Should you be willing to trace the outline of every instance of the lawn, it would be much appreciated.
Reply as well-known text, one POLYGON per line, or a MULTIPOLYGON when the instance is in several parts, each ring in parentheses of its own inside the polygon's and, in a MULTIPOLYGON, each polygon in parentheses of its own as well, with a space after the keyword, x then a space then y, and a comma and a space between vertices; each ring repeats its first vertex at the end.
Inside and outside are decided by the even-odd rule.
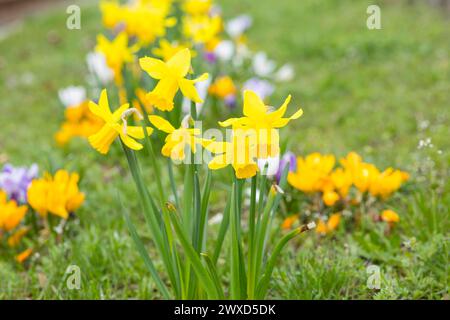
MULTIPOLYGON (((265 51, 278 61, 293 63, 296 75, 294 81, 278 87, 273 99, 275 104, 289 93, 293 95, 293 104, 302 106, 305 115, 290 126, 285 143, 298 155, 318 151, 343 156, 350 151, 356 151, 381 168, 392 166, 408 171, 413 179, 403 193, 390 199, 388 204, 400 214, 401 222, 389 236, 375 223, 350 233, 343 231, 321 240, 309 235, 301 237, 283 253, 283 267, 275 269, 270 299, 449 299, 449 229, 450 186, 449 182, 450 148, 450 22, 448 14, 430 6, 421 4, 410 5, 405 1, 379 1, 382 15, 382 30, 368 30, 366 8, 372 1, 292 0, 220 0, 226 18, 245 12, 253 16, 254 23, 248 35, 251 47, 265 51), (380 291, 366 287, 368 265, 378 265, 381 269, 383 281, 380 291), (419 141, 429 139, 432 144, 418 149, 419 141)), ((56 93, 61 87, 85 84, 85 55, 95 44, 95 34, 101 30, 98 6, 82 1, 82 30, 67 30, 65 7, 55 8, 28 18, 0 42, 0 165, 5 162, 21 165, 38 164, 42 170, 62 167, 81 172, 81 188, 87 195, 86 203, 78 211, 69 235, 57 243, 48 243, 29 269, 17 264, 0 252, 0 298, 67 299, 142 299, 161 298, 134 245, 125 223, 117 195, 121 194, 137 220, 139 216, 133 181, 127 171, 124 157, 104 158, 90 150, 84 141, 75 141, 66 149, 57 148, 53 136, 64 116, 56 93), (82 273, 82 290, 68 290, 65 285, 65 272, 68 265, 78 265, 82 273)), ((143 227, 140 233, 147 240, 149 231, 143 227)), ((223 203, 212 210, 223 210, 223 203)))

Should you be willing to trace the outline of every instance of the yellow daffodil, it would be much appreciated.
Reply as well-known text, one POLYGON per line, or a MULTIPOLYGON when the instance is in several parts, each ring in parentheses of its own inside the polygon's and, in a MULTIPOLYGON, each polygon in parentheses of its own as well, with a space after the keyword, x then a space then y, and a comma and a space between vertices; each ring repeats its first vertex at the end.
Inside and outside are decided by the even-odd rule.
POLYGON ((114 40, 110 41, 103 35, 98 35, 97 42, 96 51, 101 52, 105 56, 107 64, 114 72, 116 83, 121 84, 123 80, 122 77, 122 69, 124 64, 133 61, 133 55, 138 49, 137 45, 131 46, 133 47, 128 47, 128 37, 125 32, 121 32, 116 36, 114 40))
POLYGON ((221 99, 223 99, 231 95, 235 95, 237 91, 237 89, 232 79, 228 76, 224 76, 216 79, 212 85, 210 86, 208 90, 210 94, 215 96, 221 99))
POLYGON ((220 41, 219 35, 223 28, 223 24, 221 16, 196 15, 194 16, 186 16, 183 20, 183 29, 184 35, 194 43, 204 45, 207 51, 212 51, 215 47, 220 41))
POLYGON ((118 2, 116 1, 111 1, 107 0, 109 1, 101 1, 100 4, 100 10, 102 14, 102 18, 103 24, 106 28, 111 29, 112 29, 118 25, 123 18, 123 12, 118 2))
POLYGON ((28 191, 28 202, 33 209, 43 217, 46 217, 49 212, 62 218, 67 219, 70 213, 79 208, 84 201, 85 195, 79 191, 78 187, 79 175, 75 173, 70 174, 64 170, 58 170, 53 178, 50 174, 46 174, 42 179, 36 179, 32 181, 28 191))
POLYGON ((324 235, 330 233, 335 230, 339 225, 341 217, 341 214, 337 213, 335 213, 330 216, 327 222, 325 222, 321 219, 317 222, 316 233, 324 235))
POLYGON ((286 126, 290 120, 298 119, 303 113, 302 109, 300 109, 288 118, 284 118, 288 105, 291 99, 290 94, 286 99, 280 108, 271 112, 271 108, 265 105, 255 92, 247 89, 244 93, 244 102, 243 111, 244 117, 238 118, 231 118, 219 123, 221 126, 226 127, 231 126, 235 129, 239 128, 254 131, 257 141, 258 158, 276 157, 279 153, 279 134, 276 129, 286 126))
POLYGON ((391 223, 391 224, 396 223, 400 221, 400 217, 399 216, 395 211, 388 209, 387 210, 383 210, 381 214, 381 219, 386 222, 391 223))
MULTIPOLYGON (((165 39, 161 39, 159 43, 159 48, 153 48, 152 53, 156 56, 162 58, 163 60, 167 62, 171 58, 178 52, 186 48, 188 48, 188 46, 180 44, 176 42, 170 42, 165 39)), ((195 52, 194 51, 190 49, 191 53, 191 57, 192 55, 194 57, 195 52)))
POLYGON ((196 153, 197 149, 197 144, 202 144, 203 140, 199 137, 200 133, 200 129, 196 128, 189 128, 183 124, 180 128, 176 129, 166 120, 164 118, 154 115, 150 115, 149 118, 150 122, 157 128, 162 131, 168 134, 165 140, 165 144, 160 152, 166 157, 170 157, 172 160, 181 161, 185 159, 185 151, 186 147, 189 147, 191 152, 196 153))
POLYGON ((108 152, 113 141, 119 136, 123 143, 129 148, 135 150, 139 150, 143 148, 142 144, 138 143, 135 139, 143 139, 145 134, 150 135, 154 129, 147 127, 145 133, 142 127, 134 126, 127 126, 125 118, 129 115, 128 113, 133 110, 129 109, 129 105, 125 104, 112 113, 110 109, 106 89, 104 89, 101 94, 98 105, 91 101, 89 106, 92 113, 101 118, 104 122, 103 127, 96 133, 89 137, 89 141, 93 148, 103 154, 108 152), (122 120, 123 125, 119 124, 122 120))
POLYGON ((244 179, 252 177, 259 171, 256 159, 256 145, 252 136, 247 135, 245 130, 233 130, 232 141, 230 142, 219 142, 213 141, 206 145, 205 148, 215 154, 214 158, 209 162, 208 167, 212 170, 217 170, 225 167, 231 164, 238 179, 244 179))
POLYGON ((185 0, 183 7, 183 9, 187 14, 192 15, 204 15, 208 14, 212 7, 212 0, 185 0))
POLYGON ((141 68, 147 72, 152 78, 159 80, 159 82, 153 90, 147 94, 147 100, 157 108, 163 111, 169 111, 173 109, 174 105, 173 100, 179 88, 184 96, 197 103, 203 102, 198 93, 194 85, 196 82, 206 80, 209 75, 205 73, 195 80, 185 79, 191 67, 191 55, 189 49, 185 48, 177 53, 166 62, 158 59, 147 57, 141 58, 140 61, 141 68))
POLYGON ((301 191, 308 193, 322 191, 330 173, 333 168, 335 163, 335 159, 333 155, 322 155, 319 153, 313 153, 304 158, 300 157, 297 158, 297 170, 294 172, 289 172, 287 180, 292 186, 301 191))
POLYGON ((0 230, 9 231, 17 227, 24 217, 27 211, 27 206, 18 206, 16 201, 12 200, 8 201, 6 193, 0 190, 0 230))

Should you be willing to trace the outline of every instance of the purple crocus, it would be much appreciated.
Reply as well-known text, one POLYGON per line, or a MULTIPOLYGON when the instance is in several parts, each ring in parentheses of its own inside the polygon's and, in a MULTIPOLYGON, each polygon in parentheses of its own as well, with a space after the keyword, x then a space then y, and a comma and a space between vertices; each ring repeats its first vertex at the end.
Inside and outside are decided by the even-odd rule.
POLYGON ((0 188, 7 194, 8 198, 22 204, 27 202, 27 191, 30 184, 33 179, 37 177, 38 171, 38 167, 35 163, 29 167, 15 167, 10 164, 5 164, 0 174, 0 188))
POLYGON ((213 52, 207 51, 205 52, 204 52, 203 56, 205 60, 206 61, 211 64, 215 64, 217 60, 217 57, 215 53, 213 52))
POLYGON ((227 107, 231 109, 235 108, 236 104, 236 95, 234 94, 229 94, 224 98, 224 102, 227 107))
POLYGON ((244 83, 243 88, 245 90, 249 90, 253 91, 263 100, 264 100, 268 97, 273 94, 274 90, 274 89, 273 85, 268 81, 255 77, 248 80, 244 83))
POLYGON ((285 167, 289 164, 289 172, 294 172, 296 169, 297 163, 295 154, 289 151, 282 156, 278 169, 278 170, 275 176, 278 183, 280 182, 281 176, 282 173, 285 167))

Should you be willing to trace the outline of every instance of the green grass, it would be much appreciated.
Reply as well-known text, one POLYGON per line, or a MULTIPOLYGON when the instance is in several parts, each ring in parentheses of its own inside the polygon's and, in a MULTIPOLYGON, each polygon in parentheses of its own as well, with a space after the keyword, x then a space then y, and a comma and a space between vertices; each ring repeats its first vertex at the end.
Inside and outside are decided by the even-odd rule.
MULTIPOLYGON (((290 92, 306 113, 290 127, 289 146, 299 154, 315 151, 335 153, 340 157, 353 149, 382 168, 392 165, 410 171, 413 179, 404 193, 389 200, 388 205, 400 212, 401 222, 391 235, 385 236, 380 226, 369 222, 363 229, 350 233, 341 232, 334 237, 318 240, 313 234, 302 237, 284 253, 283 268, 276 269, 270 297, 280 299, 326 298, 330 299, 399 298, 449 298, 448 244, 450 192, 449 177, 450 93, 450 24, 447 16, 432 7, 419 5, 409 6, 400 1, 379 1, 382 12, 382 31, 366 29, 366 8, 372 1, 327 1, 221 0, 226 18, 246 11, 254 17, 254 25, 248 34, 252 47, 266 51, 279 62, 292 62, 296 70, 295 81, 279 87, 273 99, 274 105, 290 92), (366 267, 371 264, 380 265, 383 277, 382 290, 368 290, 366 267), (430 137, 435 147, 417 150, 418 140, 430 137), (411 239, 415 244, 409 250, 401 245, 411 239)), ((84 142, 76 141, 66 150, 57 149, 52 138, 63 117, 57 97, 58 89, 72 84, 84 85, 86 70, 84 56, 94 45, 96 31, 100 31, 99 14, 95 7, 83 5, 81 30, 68 31, 65 27, 65 8, 58 8, 26 20, 23 26, 0 43, 0 157, 20 166, 35 162, 45 169, 61 167, 82 172, 81 188, 87 193, 87 201, 72 224, 71 233, 58 245, 49 243, 28 271, 0 255, 0 298, 85 299, 159 298, 154 285, 128 233, 117 194, 121 192, 135 219, 140 219, 134 186, 123 157, 101 157, 87 148, 84 142), (78 264, 82 273, 82 289, 70 291, 66 288, 64 272, 69 264, 78 264)), ((150 236, 143 227, 140 232, 147 241, 150 236)))

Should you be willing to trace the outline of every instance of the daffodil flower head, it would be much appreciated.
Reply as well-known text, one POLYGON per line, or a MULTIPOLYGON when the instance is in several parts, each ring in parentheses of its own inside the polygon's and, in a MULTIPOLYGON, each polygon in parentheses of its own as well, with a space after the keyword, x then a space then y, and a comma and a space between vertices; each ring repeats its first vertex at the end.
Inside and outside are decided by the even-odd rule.
POLYGON ((170 158, 175 161, 183 161, 186 156, 186 150, 188 147, 193 154, 197 153, 197 144, 203 144, 203 140, 199 137, 201 133, 200 129, 196 128, 189 128, 186 123, 186 119, 183 120, 180 128, 176 129, 166 120, 160 116, 150 115, 149 118, 150 122, 158 129, 168 134, 165 139, 165 143, 161 151, 162 155, 170 158))
POLYGON ((173 100, 179 88, 185 97, 197 103, 203 102, 198 93, 194 85, 196 82, 205 80, 209 77, 207 73, 203 74, 195 80, 185 79, 191 67, 191 54, 189 49, 186 48, 179 51, 166 62, 161 60, 149 57, 145 57, 140 59, 141 68, 147 72, 152 78, 159 80, 155 88, 147 94, 147 100, 157 108, 163 111, 171 111, 174 106, 173 100))
POLYGON ((204 147, 215 155, 208 165, 211 170, 216 170, 221 169, 231 164, 238 179, 244 179, 252 177, 258 172, 259 168, 256 160, 257 156, 255 135, 249 133, 245 130, 235 129, 232 134, 231 142, 226 141, 224 142, 220 142, 212 141, 204 147))
POLYGON ((119 136, 123 143, 129 148, 133 150, 139 150, 143 148, 142 144, 138 143, 135 139, 143 139, 146 135, 150 135, 153 131, 152 127, 147 127, 145 134, 142 127, 134 126, 129 126, 123 121, 130 113, 128 104, 124 104, 112 113, 110 109, 106 89, 104 89, 101 94, 98 105, 91 101, 89 105, 91 112, 103 120, 104 124, 98 132, 92 135, 88 139, 93 148, 102 154, 108 153, 111 145, 115 139, 119 136))
POLYGON ((97 38, 97 42, 96 51, 101 52, 105 56, 107 65, 114 71, 115 78, 116 82, 120 84, 123 81, 121 72, 124 64, 133 61, 133 54, 138 51, 139 48, 138 45, 128 46, 128 37, 125 32, 121 32, 111 41, 104 36, 100 34, 97 38))
POLYGON ((242 128, 255 131, 258 148, 258 158, 276 157, 279 153, 279 136, 278 129, 287 125, 290 120, 298 119, 303 113, 302 109, 297 110, 290 118, 284 118, 288 105, 291 99, 290 94, 286 99, 282 106, 278 109, 273 111, 273 108, 265 105, 264 103, 256 93, 250 90, 246 90, 244 93, 244 102, 243 111, 244 117, 238 118, 231 118, 219 123, 221 126, 225 127, 232 126, 233 129, 242 128))

